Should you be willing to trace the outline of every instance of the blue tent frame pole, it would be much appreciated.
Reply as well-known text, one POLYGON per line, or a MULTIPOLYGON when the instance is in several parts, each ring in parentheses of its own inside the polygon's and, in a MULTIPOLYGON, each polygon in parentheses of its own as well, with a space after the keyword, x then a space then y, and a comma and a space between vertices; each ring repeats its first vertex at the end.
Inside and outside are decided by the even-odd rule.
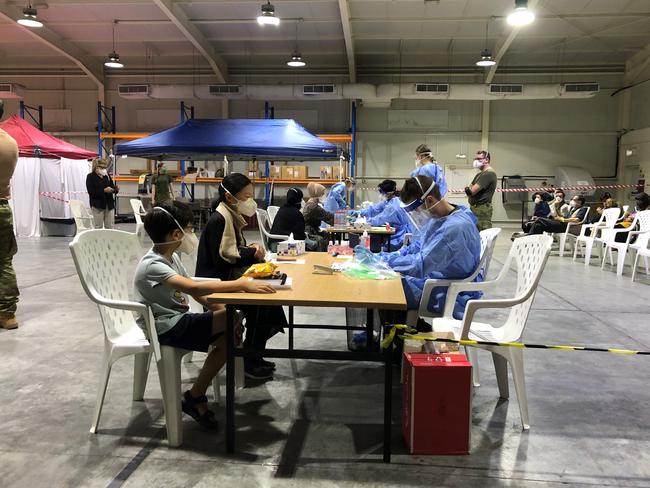
MULTIPOLYGON (((351 110, 351 135, 350 162, 350 175, 353 179, 356 174, 356 103, 352 101, 351 110)), ((355 193, 354 189, 351 193, 350 203, 350 207, 354 209, 355 193)))
MULTIPOLYGON (((185 173, 185 161, 181 159, 180 163, 181 177, 181 196, 185 198, 185 186, 183 180, 185 173)), ((181 124, 186 121, 185 102, 181 100, 180 105, 180 122, 181 124)))
MULTIPOLYGON (((270 190, 269 181, 270 161, 266 159, 265 164, 265 205, 267 209, 270 202, 270 190)), ((270 111, 269 102, 265 100, 264 111, 264 118, 269 120, 270 111)))

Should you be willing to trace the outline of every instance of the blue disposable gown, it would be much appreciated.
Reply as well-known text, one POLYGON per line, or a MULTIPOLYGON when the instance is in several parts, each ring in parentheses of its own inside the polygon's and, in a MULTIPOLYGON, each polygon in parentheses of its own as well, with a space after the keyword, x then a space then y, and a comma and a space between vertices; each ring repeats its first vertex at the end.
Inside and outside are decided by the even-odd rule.
POLYGON ((325 210, 331 213, 347 208, 347 204, 345 199, 346 189, 344 182, 338 182, 332 186, 326 198, 324 205, 325 210))
POLYGON ((368 208, 358 211, 359 215, 368 219, 369 218, 373 217, 382 213, 388 204, 388 200, 384 199, 371 205, 368 208))
MULTIPOLYGON (((457 210, 442 219, 432 220, 421 230, 422 238, 399 251, 391 253, 383 253, 382 257, 392 269, 402 274, 402 281, 409 309, 418 309, 425 281, 429 279, 464 279, 474 272, 480 262, 480 236, 476 226, 477 219, 467 207, 459 206, 457 210)), ((447 287, 437 287, 433 292, 427 307, 430 312, 442 314, 444 310, 447 287)), ((453 314, 455 319, 461 319, 468 300, 481 297, 481 292, 464 292, 458 295, 453 314)))
POLYGON ((447 184, 444 175, 444 171, 438 164, 434 163, 428 163, 421 166, 413 171, 410 176, 412 177, 421 176, 427 176, 433 179, 439 187, 441 196, 444 197, 447 191, 447 184))
POLYGON ((387 223, 394 227, 396 232, 391 238, 391 246, 398 249, 402 244, 406 233, 411 232, 411 225, 410 220, 401 205, 398 197, 394 197, 386 202, 381 212, 367 219, 368 223, 373 226, 383 226, 387 223))

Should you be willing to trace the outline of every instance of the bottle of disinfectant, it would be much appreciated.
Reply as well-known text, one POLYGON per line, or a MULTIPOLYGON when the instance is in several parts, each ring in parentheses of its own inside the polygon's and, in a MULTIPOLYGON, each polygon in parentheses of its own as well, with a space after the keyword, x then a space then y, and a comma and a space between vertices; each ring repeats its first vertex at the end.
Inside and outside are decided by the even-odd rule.
POLYGON ((360 244, 367 249, 370 249, 370 237, 367 231, 365 229, 362 235, 360 244))

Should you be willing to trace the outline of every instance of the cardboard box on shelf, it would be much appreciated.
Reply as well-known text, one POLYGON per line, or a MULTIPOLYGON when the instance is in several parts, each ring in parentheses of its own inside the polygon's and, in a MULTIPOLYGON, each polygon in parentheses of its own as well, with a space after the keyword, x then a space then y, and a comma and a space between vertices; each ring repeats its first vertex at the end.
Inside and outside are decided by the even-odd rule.
POLYGON ((339 167, 339 165, 335 165, 333 166, 332 167, 332 179, 338 180, 344 178, 345 176, 345 167, 339 167))
POLYGON ((320 178, 323 179, 332 179, 332 166, 328 166, 322 165, 320 167, 320 178))
POLYGON ((129 172, 130 175, 136 176, 140 176, 142 174, 146 174, 150 172, 146 169, 130 169, 129 172))
POLYGON ((273 179, 278 179, 282 178, 282 171, 281 169, 285 166, 275 165, 270 165, 269 168, 269 177, 273 179))
POLYGON ((293 179, 293 167, 291 166, 287 165, 281 167, 281 179, 293 179))
POLYGON ((248 178, 252 178, 251 179, 259 177, 257 175, 257 170, 248 170, 247 174, 248 178))
POLYGON ((293 166, 293 179, 302 180, 307 179, 308 177, 308 166, 302 165, 298 166, 293 166))

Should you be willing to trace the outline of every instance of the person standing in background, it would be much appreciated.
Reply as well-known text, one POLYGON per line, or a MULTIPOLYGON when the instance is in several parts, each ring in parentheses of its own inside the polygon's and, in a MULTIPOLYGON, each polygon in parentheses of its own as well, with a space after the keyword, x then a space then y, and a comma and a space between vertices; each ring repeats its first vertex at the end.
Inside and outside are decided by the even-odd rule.
POLYGON ((480 171, 473 179, 470 185, 465 190, 471 210, 478 219, 477 229, 481 231, 492 227, 492 217, 493 213, 492 200, 496 189, 497 179, 496 174, 490 165, 491 158, 490 153, 484 150, 477 151, 477 153, 473 162, 474 168, 480 171))
POLYGON ((410 176, 414 178, 418 176, 427 176, 431 178, 435 181, 437 186, 440 191, 442 197, 444 197, 447 191, 447 185, 442 167, 436 163, 431 149, 426 144, 420 144, 415 150, 415 170, 411 172, 410 176))
POLYGON ((164 167, 164 163, 160 162, 157 166, 157 170, 152 179, 152 199, 153 205, 170 204, 174 199, 174 194, 171 176, 167 173, 167 169, 164 167))
POLYGON ((93 171, 87 175, 86 182, 86 186, 89 197, 89 201, 94 221, 95 228, 99 229, 103 228, 111 230, 114 226, 114 218, 115 200, 114 195, 118 193, 119 189, 110 176, 107 169, 108 165, 107 159, 99 158, 95 158, 92 162, 92 167, 93 171))
MULTIPOLYGON (((17 243, 13 228, 13 217, 9 201, 11 194, 10 183, 17 163, 19 152, 17 142, 8 134, 0 128, 0 329, 15 329, 19 327, 15 316, 19 294, 15 272, 12 263, 13 256, 17 253, 17 243)), ((4 113, 4 103, 0 99, 0 121, 4 113)))
POLYGON ((346 193, 353 190, 355 185, 355 179, 348 177, 332 186, 325 200, 324 205, 325 210, 332 213, 348 208, 348 204, 346 200, 346 193))

